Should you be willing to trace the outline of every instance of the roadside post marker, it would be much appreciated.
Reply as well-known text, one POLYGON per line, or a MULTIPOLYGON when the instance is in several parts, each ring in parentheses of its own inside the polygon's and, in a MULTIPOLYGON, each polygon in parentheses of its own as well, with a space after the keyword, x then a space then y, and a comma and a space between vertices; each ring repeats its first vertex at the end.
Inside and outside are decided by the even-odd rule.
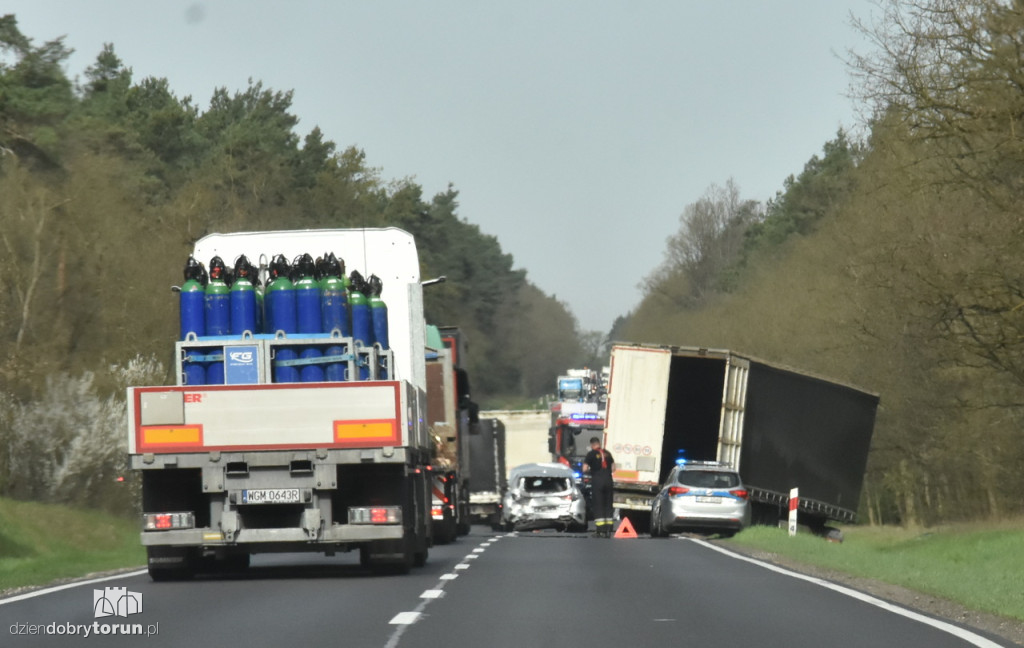
POLYGON ((799 488, 792 488, 790 492, 789 505, 788 528, 788 533, 791 537, 796 535, 797 531, 797 519, 799 500, 799 488))

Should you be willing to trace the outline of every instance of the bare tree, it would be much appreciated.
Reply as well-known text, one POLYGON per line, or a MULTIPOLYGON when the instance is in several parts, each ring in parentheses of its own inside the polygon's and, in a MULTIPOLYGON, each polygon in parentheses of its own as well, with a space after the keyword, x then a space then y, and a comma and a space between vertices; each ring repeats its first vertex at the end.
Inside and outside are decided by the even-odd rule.
POLYGON ((647 293, 664 290, 663 283, 682 280, 688 283, 688 297, 699 300, 721 287, 720 283, 726 271, 738 262, 743 246, 744 235, 748 227, 763 217, 762 207, 757 201, 741 199, 738 185, 731 178, 724 187, 712 184, 699 200, 687 206, 680 217, 680 230, 668 239, 664 263, 643 284, 647 293))
POLYGON ((868 54, 850 53, 849 64, 855 80, 853 94, 863 100, 877 126, 891 123, 928 146, 927 160, 941 162, 942 176, 930 178, 931 183, 965 183, 988 200, 1006 208, 1024 192, 1024 180, 1018 170, 1024 159, 1024 4, 1018 1, 984 0, 884 0, 882 15, 870 23, 854 19, 854 24, 876 47, 868 54))

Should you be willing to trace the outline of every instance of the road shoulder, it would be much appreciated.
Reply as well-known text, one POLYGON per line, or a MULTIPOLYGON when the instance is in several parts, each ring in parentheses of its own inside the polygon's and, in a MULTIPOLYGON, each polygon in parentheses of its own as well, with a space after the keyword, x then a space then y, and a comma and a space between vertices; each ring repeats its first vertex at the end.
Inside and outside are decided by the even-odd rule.
POLYGON ((1024 622, 967 608, 955 602, 899 586, 872 579, 856 577, 840 572, 799 562, 777 554, 739 545, 728 541, 712 540, 714 544, 724 549, 811 576, 849 587, 901 606, 969 628, 979 630, 1012 642, 1016 645, 1024 645, 1024 622))

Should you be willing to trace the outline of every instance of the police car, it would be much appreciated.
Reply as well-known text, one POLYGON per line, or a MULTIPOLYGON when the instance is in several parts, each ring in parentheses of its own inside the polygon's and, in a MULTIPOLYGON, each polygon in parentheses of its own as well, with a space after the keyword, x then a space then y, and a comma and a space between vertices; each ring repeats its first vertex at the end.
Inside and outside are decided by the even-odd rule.
POLYGON ((664 537, 673 532, 690 531, 705 533, 715 533, 728 537, 750 525, 751 513, 748 490, 743 484, 738 472, 725 464, 714 462, 681 462, 671 471, 652 505, 651 532, 652 537, 664 537))

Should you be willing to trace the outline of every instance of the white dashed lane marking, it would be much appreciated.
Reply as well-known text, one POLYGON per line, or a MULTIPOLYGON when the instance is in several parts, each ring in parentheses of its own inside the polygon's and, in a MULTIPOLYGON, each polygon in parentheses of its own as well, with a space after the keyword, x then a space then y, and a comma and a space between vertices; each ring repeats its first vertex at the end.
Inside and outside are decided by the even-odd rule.
MULTIPOLYGON (((395 648, 398 644, 403 633, 408 626, 415 623, 424 616, 423 611, 430 602, 444 597, 443 587, 446 581, 451 581, 457 578, 459 574, 453 572, 444 574, 439 577, 439 582, 437 588, 425 590, 420 596, 422 600, 415 610, 397 613, 388 624, 398 626, 389 638, 385 648, 395 648)), ((498 536, 482 543, 464 558, 465 560, 478 559, 485 549, 502 537, 498 536)), ((462 562, 455 565, 454 570, 469 570, 470 564, 462 562)))

